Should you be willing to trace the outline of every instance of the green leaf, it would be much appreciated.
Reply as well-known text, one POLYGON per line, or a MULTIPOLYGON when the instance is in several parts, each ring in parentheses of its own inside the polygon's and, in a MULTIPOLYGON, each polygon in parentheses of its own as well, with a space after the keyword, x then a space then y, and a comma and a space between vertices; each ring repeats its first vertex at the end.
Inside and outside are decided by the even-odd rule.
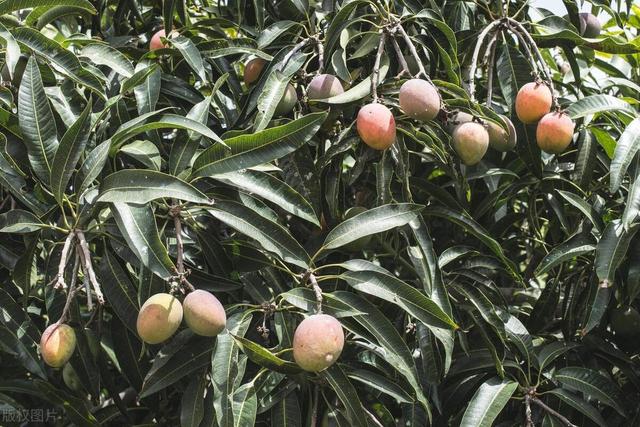
MULTIPOLYGON (((201 138, 200 134, 192 131, 187 131, 187 139, 178 137, 172 146, 169 158, 169 170, 172 175, 179 175, 190 166, 200 142, 201 138)), ((188 118, 206 125, 208 118, 212 98, 207 96, 204 100, 193 106, 186 116, 188 118)))
POLYGON ((239 349, 231 335, 240 336, 244 336, 250 324, 252 317, 250 312, 247 313, 238 313, 228 318, 227 324, 228 332, 224 332, 218 335, 215 349, 212 355, 211 361, 212 365, 211 376, 214 394, 214 405, 217 422, 220 427, 234 427, 234 418, 232 408, 232 397, 237 387, 237 384, 244 375, 244 364, 240 364, 239 349))
POLYGON ((319 252, 323 250, 338 248, 365 236, 378 233, 402 226, 415 219, 420 213, 424 206, 407 203, 400 203, 398 204, 390 204, 377 207, 357 215, 341 223, 332 230, 327 236, 319 252))
POLYGON ((123 82, 120 89, 120 94, 125 94, 132 90, 136 88, 143 83, 148 82, 151 75, 157 73, 159 78, 159 67, 156 63, 149 66, 142 68, 137 71, 123 82))
POLYGON ((626 255, 630 242, 640 227, 640 224, 634 224, 627 231, 620 220, 614 220, 607 225, 600 240, 597 244, 594 263, 597 275, 603 287, 608 287, 613 284, 616 270, 623 260, 626 255))
POLYGON ((46 226, 39 218, 32 213, 28 211, 17 209, 15 209, 0 215, 0 233, 30 233, 41 229, 46 226))
POLYGON ((57 131, 54 117, 45 93, 40 72, 35 57, 31 56, 28 61, 19 90, 18 99, 19 125, 27 150, 30 164, 37 177, 45 183, 49 183, 55 153, 58 147, 57 131))
POLYGON ((107 248, 100 263, 98 273, 100 277, 100 283, 104 292, 107 301, 125 326, 133 333, 137 334, 136 325, 139 308, 136 291, 132 284, 129 276, 114 256, 107 248))
POLYGON ((308 267, 309 256, 304 249, 291 235, 287 229, 276 223, 265 218, 246 206, 235 202, 225 201, 217 201, 213 207, 206 209, 211 215, 243 234, 257 241, 264 249, 275 254, 285 261, 304 268, 308 267))
POLYGON ((358 369, 360 370, 346 370, 347 377, 360 383, 365 385, 370 388, 377 390, 394 398, 399 403, 411 403, 415 401, 402 387, 385 377, 368 370, 358 369))
POLYGON ((160 171, 162 163, 162 159, 157 146, 150 141, 146 140, 137 140, 121 147, 119 152, 127 155, 140 162, 150 169, 160 171))
POLYGON ((114 355, 120 367, 123 376, 136 391, 140 391, 144 378, 145 364, 146 360, 140 358, 142 348, 142 344, 137 336, 137 332, 132 333, 129 329, 133 328, 134 325, 125 325, 116 318, 111 323, 111 335, 113 342, 113 349, 114 355))
POLYGON ((397 305, 425 324, 443 328, 456 329, 458 328, 457 324, 432 300, 419 291, 396 277, 376 271, 349 271, 340 275, 340 278, 344 280, 356 290, 375 296, 391 303, 397 305))
POLYGON ((229 172, 224 174, 212 176, 216 179, 231 185, 242 189, 252 194, 260 196, 288 212, 320 227, 320 224, 314 211, 309 202, 305 199, 296 191, 284 182, 265 172, 257 171, 248 169, 240 172, 229 172))
POLYGON ((321 372, 320 375, 326 380, 336 393, 338 397, 346 409, 347 415, 352 426, 358 426, 367 427, 367 418, 365 414, 364 409, 355 388, 338 364, 336 364, 321 372))
POLYGON ((579 347, 579 344, 571 342, 557 341, 544 346, 540 350, 537 355, 536 360, 541 371, 548 366, 556 359, 563 354, 575 348, 579 347))
POLYGON ((159 236, 153 211, 149 205, 143 205, 139 206, 117 202, 112 204, 112 213, 119 228, 129 247, 143 264, 156 274, 165 279, 170 278, 175 270, 175 266, 169 257, 166 249, 162 243, 159 236))
POLYGON ((73 6, 84 9, 93 14, 97 13, 94 7, 89 0, 4 0, 0 2, 0 15, 4 15, 16 11, 38 7, 49 6, 59 6, 64 5, 69 6, 73 6))
MULTIPOLYGON (((15 353, 22 364, 28 371, 43 379, 48 378, 38 355, 37 349, 40 338, 40 334, 25 311, 18 304, 5 289, 0 289, 0 321, 5 328, 3 334, 11 339, 9 348, 15 353)), ((38 381, 31 378, 30 381, 38 381)))
POLYGON ((565 262, 594 251, 596 247, 592 238, 583 234, 579 234, 572 237, 555 247, 545 256, 537 267, 535 273, 537 275, 541 275, 547 272, 553 268, 565 262))
POLYGON ((134 75, 134 67, 127 57, 116 49, 104 43, 93 42, 84 46, 80 52, 79 55, 90 59, 93 63, 100 65, 105 65, 128 79, 134 75))
POLYGON ((92 105, 89 101, 87 105, 80 116, 76 121, 67 131, 63 137, 56 151, 51 172, 50 184, 54 195, 59 204, 62 206, 65 191, 70 179, 74 172, 79 159, 82 155, 89 139, 91 123, 90 116, 92 105))
POLYGON ((112 137, 112 147, 118 147, 123 143, 141 133, 159 129, 182 129, 192 131, 202 135, 224 146, 225 143, 208 127, 197 121, 181 116, 173 114, 164 114, 159 118, 149 122, 144 122, 151 116, 159 112, 153 112, 148 116, 140 116, 121 126, 112 137))
POLYGON ((99 96, 105 98, 101 81, 89 71, 83 68, 78 59, 72 52, 61 46, 58 42, 31 28, 23 27, 19 27, 12 30, 12 33, 18 42, 25 45, 40 55, 60 68, 62 72, 78 83, 86 86, 99 96))
MULTIPOLYGON (((6 50, 5 51, 5 66, 8 68, 9 76, 12 80, 14 77, 15 69, 21 54, 20 47, 13 36, 7 29, 4 25, 0 24, 0 39, 4 40, 6 50)), ((1 2, 0 5, 1 8, 1 2)))
POLYGON ((232 409, 234 421, 233 426, 236 427, 241 427, 255 425, 257 410, 257 400, 256 391, 253 381, 242 385, 235 391, 232 397, 232 409))
POLYGON ((74 396, 63 390, 57 388, 48 382, 38 379, 29 379, 25 380, 19 379, 13 379, 0 382, 0 392, 9 392, 13 395, 18 394, 24 394, 33 396, 37 398, 43 399, 55 405, 64 410, 66 415, 70 421, 79 426, 93 426, 98 424, 96 419, 89 410, 86 399, 82 399, 74 396))
POLYGON ((615 148, 614 155, 610 167, 610 190, 612 193, 618 190, 621 184, 631 162, 640 148, 640 118, 635 118, 626 128, 620 137, 615 148))
POLYGON ((75 185, 76 189, 76 194, 79 196, 83 194, 85 190, 89 187, 102 171, 108 158, 110 146, 110 140, 107 140, 97 146, 88 154, 81 167, 79 172, 76 176, 75 185))
POLYGON ((292 362, 287 361, 278 357, 267 349, 254 342, 242 337, 231 334, 232 337, 238 346, 248 357, 252 361, 258 365, 273 371, 288 374, 294 374, 301 373, 302 369, 292 362))
POLYGON ((157 199, 166 198, 174 198, 200 204, 210 204, 211 200, 204 194, 189 184, 173 176, 160 172, 143 169, 126 169, 114 173, 106 177, 100 187, 100 193, 96 201, 105 202, 119 202, 137 204, 144 204, 157 199))
POLYGON ((505 380, 495 377, 483 383, 477 390, 471 399, 464 413, 460 426, 463 427, 491 427, 498 416, 518 387, 518 383, 510 380, 505 380))
POLYGON ((176 36, 168 39, 171 45, 181 53, 187 63, 193 70, 201 81, 204 82, 208 81, 201 54, 196 46, 189 38, 182 36, 176 36))
POLYGON ((140 396, 142 398, 149 396, 162 390, 178 381, 188 375, 202 368, 208 364, 210 360, 215 341, 208 337, 193 336, 189 341, 181 346, 180 350, 168 357, 168 359, 156 358, 147 375, 144 381, 140 396))
POLYGON ((571 104, 567 111, 569 115, 573 120, 593 114, 618 111, 626 113, 632 117, 636 117, 636 111, 629 103, 617 97, 601 94, 597 94, 582 98, 571 104))
POLYGON ((601 427, 605 427, 608 425, 598 410, 584 400, 564 389, 557 388, 548 391, 546 394, 550 394, 556 396, 559 400, 575 409, 583 414, 601 427))
POLYGON ((230 149, 226 149, 222 146, 212 146, 200 154, 194 162, 192 177, 199 177, 210 176, 245 169, 263 164, 279 158, 294 151, 303 145, 316 134, 326 117, 326 113, 321 112, 307 115, 284 125, 268 129, 252 134, 245 134, 228 139, 224 141, 230 149))
POLYGON ((566 367, 558 370, 555 374, 553 378, 562 384, 566 385, 600 401, 601 402, 615 409, 620 415, 625 416, 625 412, 619 404, 622 400, 620 392, 618 388, 612 380, 595 370, 579 367, 566 367))
POLYGON ((199 427, 204 415, 204 394, 207 383, 207 376, 201 374, 194 377, 187 386, 182 397, 181 402, 180 423, 181 427, 199 427))

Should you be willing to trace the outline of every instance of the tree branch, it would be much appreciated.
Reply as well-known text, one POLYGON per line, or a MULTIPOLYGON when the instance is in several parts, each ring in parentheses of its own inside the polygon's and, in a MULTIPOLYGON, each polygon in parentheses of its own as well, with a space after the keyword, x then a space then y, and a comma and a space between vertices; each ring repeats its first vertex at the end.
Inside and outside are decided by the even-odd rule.
POLYGON ((531 401, 555 417, 562 422, 565 426, 570 427, 579 427, 574 424, 568 419, 553 409, 548 406, 542 401, 536 397, 531 397, 531 401))
POLYGON ((421 61, 416 49, 411 40, 409 36, 402 26, 398 23, 395 28, 398 32, 399 31, 416 62, 419 69, 418 74, 414 77, 419 78, 422 74, 430 83, 431 80, 424 67, 421 61))
POLYGON ((378 102, 377 87, 379 83, 379 70, 381 57, 384 50, 384 46, 386 38, 386 33, 382 28, 380 31, 380 39, 375 59, 371 81, 371 91, 374 104, 378 102))
POLYGON ((399 45, 394 35, 391 38, 395 53, 402 68, 401 72, 395 77, 398 78, 405 74, 409 75, 410 77, 414 77, 413 76, 404 57, 402 53, 399 45))

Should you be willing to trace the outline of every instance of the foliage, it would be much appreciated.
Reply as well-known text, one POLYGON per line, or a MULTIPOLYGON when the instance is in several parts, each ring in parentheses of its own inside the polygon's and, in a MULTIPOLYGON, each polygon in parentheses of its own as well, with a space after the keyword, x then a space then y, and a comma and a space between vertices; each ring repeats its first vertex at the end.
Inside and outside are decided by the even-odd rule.
POLYGON ((591 1, 604 26, 598 38, 582 38, 576 1, 564 0, 568 16, 556 16, 523 0, 422 2, 357 0, 310 2, 305 0, 229 1, 0 0, 0 37, 3 48, 3 84, 0 88, 0 310, 1 401, 8 409, 51 408, 58 414, 56 425, 138 425, 153 423, 190 426, 315 425, 327 418, 328 425, 558 425, 563 420, 578 425, 638 425, 640 385, 638 331, 612 330, 608 320, 614 311, 638 306, 640 181, 639 176, 640 8, 631 1, 591 1), (134 326, 140 306, 154 293, 184 290, 183 282, 214 293, 227 309, 227 330, 215 338, 197 336, 184 326, 164 345, 143 345, 134 326), (535 126, 519 124, 512 109, 518 88, 533 79, 532 73, 554 85, 558 102, 577 124, 573 145, 561 156, 542 153, 535 142, 535 126), (495 122, 497 112, 511 117, 517 128, 517 149, 504 154, 490 149, 478 166, 463 166, 452 148, 448 120, 458 109, 495 122), (302 372, 291 358, 294 327, 315 309, 320 296, 322 311, 341 320, 347 341, 337 364, 317 374, 302 372), (445 103, 437 120, 419 123, 401 114, 396 95, 409 73, 433 80, 445 103), (360 141, 354 122, 358 109, 373 97, 392 109, 397 125, 397 142, 386 151, 374 151, 360 141), (77 347, 69 363, 80 382, 63 381, 62 370, 45 367, 37 347, 42 330, 62 317, 76 330, 77 347), (339 76, 347 91, 328 99, 308 102, 305 85, 320 70, 339 76), (242 82, 244 64, 253 56, 268 61, 258 81, 249 87, 242 82), (299 97, 292 113, 273 114, 290 81, 299 97), (175 29, 163 49, 148 51, 150 36, 163 27, 175 29), (344 212, 356 205, 368 210, 344 220, 344 212))

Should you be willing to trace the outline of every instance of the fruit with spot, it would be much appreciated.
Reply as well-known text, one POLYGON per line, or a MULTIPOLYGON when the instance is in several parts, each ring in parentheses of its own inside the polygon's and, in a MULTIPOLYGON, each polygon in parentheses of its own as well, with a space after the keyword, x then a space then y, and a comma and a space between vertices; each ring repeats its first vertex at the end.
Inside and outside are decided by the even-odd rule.
POLYGON ((243 82, 248 86, 256 82, 259 78, 266 64, 266 60, 257 57, 248 61, 244 68, 243 82))
POLYGON ((310 316, 302 321, 295 330, 293 341, 293 355, 294 359, 299 366, 306 371, 313 372, 319 372, 331 366, 336 362, 342 351, 344 344, 344 334, 342 326, 338 320, 330 315, 322 314, 316 314, 310 316))
POLYGON ((390 110, 384 105, 377 103, 371 103, 360 108, 357 118, 356 123, 357 130, 360 137, 367 145, 377 150, 384 150, 394 144, 396 139, 396 126, 394 117, 390 110))
MULTIPOLYGON (((368 235, 351 242, 343 247, 346 250, 352 252, 359 252, 367 248, 370 244, 373 236, 372 235, 368 235)), ((366 207, 358 206, 354 206, 345 211, 344 216, 344 220, 347 220, 367 211, 366 207)))
POLYGON ((634 307, 629 307, 627 308, 617 308, 613 310, 610 316, 610 325, 616 336, 623 338, 633 338, 640 335, 640 314, 634 307))
POLYGON ((142 306, 138 315, 136 327, 138 334, 143 341, 149 344, 157 344, 166 340, 174 334, 180 325, 183 315, 183 309, 179 300, 170 294, 164 293, 159 293, 150 297, 142 306))
POLYGON ((76 346, 76 334, 72 327, 66 324, 53 324, 46 328, 42 335, 40 343, 40 349, 43 360, 48 365, 55 368, 61 368, 71 358, 76 346))
POLYGON ((575 128, 574 123, 567 114, 560 112, 554 112, 546 115, 539 121, 536 131, 536 138, 538 146, 545 152, 553 154, 562 154, 572 141, 575 128))
POLYGON ((283 95, 276 107, 274 111, 274 115, 278 116, 282 116, 287 114, 292 111, 297 101, 297 94, 294 87, 289 83, 286 87, 283 95))
POLYGON ((508 117, 500 115, 500 118, 503 123, 503 125, 491 121, 487 121, 487 131, 489 135, 489 145, 494 149, 498 151, 504 152, 512 150, 516 146, 517 140, 517 134, 514 125, 508 117))
POLYGON ((580 33, 583 37, 588 38, 597 38, 600 34, 602 28, 601 24, 596 16, 590 13, 579 13, 580 33))
POLYGON ((515 106, 516 114, 521 121, 526 124, 531 124, 537 122, 546 114, 550 112, 552 104, 552 94, 550 90, 546 85, 541 83, 532 82, 526 84, 521 87, 516 97, 515 106))
POLYGON ((226 326, 226 316, 224 308, 218 299, 212 294, 203 290, 196 290, 189 293, 184 300, 183 304, 184 318, 187 325, 194 333, 204 336, 215 336, 222 332, 226 326))
POLYGON ((489 143, 489 134, 483 125, 475 122, 468 122, 457 126, 452 135, 452 139, 453 147, 464 164, 468 166, 477 164, 483 157, 487 150, 489 143))
POLYGON ((416 120, 425 121, 433 120, 438 114, 441 108, 441 98, 435 86, 425 80, 419 79, 409 79, 401 87, 399 93, 399 103, 402 110, 406 115, 416 120))

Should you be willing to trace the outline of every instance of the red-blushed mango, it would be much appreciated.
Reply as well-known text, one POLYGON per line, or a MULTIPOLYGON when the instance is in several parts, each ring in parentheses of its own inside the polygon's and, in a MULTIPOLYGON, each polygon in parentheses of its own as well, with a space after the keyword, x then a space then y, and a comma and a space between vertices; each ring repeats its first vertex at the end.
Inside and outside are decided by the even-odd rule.
POLYGON ((399 93, 399 103, 402 110, 406 115, 412 118, 423 121, 433 120, 438 114, 441 108, 441 98, 436 88, 430 83, 425 80, 419 79, 409 79, 401 87, 399 93))
POLYGON ((184 319, 188 326, 194 333, 204 336, 215 336, 222 332, 226 326, 226 314, 223 306, 217 298, 212 294, 203 290, 195 290, 188 294, 184 300, 183 306, 184 312, 184 319))
POLYGON ((500 115, 500 119, 504 122, 505 127, 491 121, 487 121, 487 131, 489 135, 489 145, 494 149, 498 151, 504 152, 512 150, 516 146, 517 140, 517 134, 514 125, 508 117, 500 115))
POLYGON ((139 335, 142 340, 149 344, 156 344, 165 341, 175 333, 181 323, 183 315, 183 309, 179 300, 170 294, 164 293, 159 293, 150 297, 142 306, 138 315, 136 327, 139 335))
POLYGON ((597 38, 600 34, 602 28, 601 24, 596 16, 590 13, 579 13, 580 29, 580 33, 583 37, 588 38, 597 38))
POLYGON ((342 326, 336 318, 325 314, 312 315, 305 319, 300 323, 295 331, 293 341, 293 357, 297 364, 303 369, 310 372, 319 372, 327 368, 336 362, 342 351, 344 344, 344 334, 342 326))
POLYGON ((384 105, 377 103, 372 103, 361 107, 358 114, 356 124, 359 135, 364 142, 371 147, 377 150, 383 150, 394 144, 396 139, 396 126, 394 117, 390 110, 384 105))
POLYGON ((515 106, 517 116, 524 124, 531 124, 536 122, 541 119, 544 115, 550 112, 552 104, 552 94, 550 90, 545 84, 541 83, 532 82, 526 84, 521 87, 516 97, 515 106))
POLYGON ((74 329, 68 325, 55 323, 46 328, 42 335, 40 343, 40 352, 45 363, 50 366, 56 368, 62 367, 70 358, 75 350, 76 342, 76 337, 74 329))
POLYGON ((575 127, 574 123, 567 114, 560 112, 554 112, 546 115, 539 121, 536 131, 536 138, 538 146, 545 152, 553 154, 562 154, 572 141, 575 127))
POLYGON ((161 38, 169 38, 178 33, 174 32, 170 33, 169 37, 167 37, 164 29, 161 29, 153 35, 150 41, 149 45, 149 49, 151 50, 155 50, 164 48, 168 47, 168 44, 162 42, 161 38))
POLYGON ((612 311, 610 318, 610 325, 616 336, 620 336, 622 338, 631 338, 640 336, 640 314, 633 306, 626 309, 622 308, 617 308, 612 311))
POLYGON ((297 101, 297 94, 294 87, 289 83, 286 87, 283 95, 281 99, 276 107, 274 111, 274 115, 279 116, 285 115, 292 111, 297 101))
POLYGON ((483 125, 475 122, 466 122, 457 126, 452 135, 453 147, 464 164, 469 166, 477 164, 483 157, 487 150, 489 143, 489 134, 483 125))
POLYGON ((62 371, 62 375, 63 381, 68 388, 74 391, 80 391, 82 388, 82 384, 80 379, 78 375, 73 367, 70 363, 66 363, 62 371))
POLYGON ((307 88, 307 96, 309 100, 327 99, 345 92, 341 82, 336 76, 329 74, 320 74, 313 77, 307 88))
POLYGON ((266 64, 266 60, 257 57, 248 61, 245 66, 244 71, 243 79, 244 83, 248 86, 252 84, 258 80, 262 71, 266 64))

